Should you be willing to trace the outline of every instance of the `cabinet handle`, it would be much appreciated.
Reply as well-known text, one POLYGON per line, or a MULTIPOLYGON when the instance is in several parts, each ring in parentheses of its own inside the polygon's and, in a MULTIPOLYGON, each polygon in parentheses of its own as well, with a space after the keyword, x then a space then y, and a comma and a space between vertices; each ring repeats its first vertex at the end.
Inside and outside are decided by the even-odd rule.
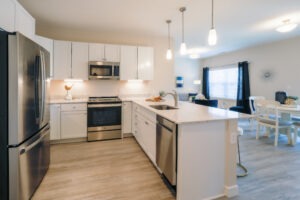
POLYGON ((147 126, 149 124, 146 120, 145 123, 147 126))

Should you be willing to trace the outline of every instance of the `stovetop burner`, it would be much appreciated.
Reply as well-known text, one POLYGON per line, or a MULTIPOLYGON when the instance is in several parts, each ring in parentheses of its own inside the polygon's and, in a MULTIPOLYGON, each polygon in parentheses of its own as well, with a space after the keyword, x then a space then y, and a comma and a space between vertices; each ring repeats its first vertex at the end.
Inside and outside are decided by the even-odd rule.
POLYGON ((120 99, 116 96, 105 96, 101 97, 89 97, 89 99, 88 103, 121 103, 121 99, 120 99))

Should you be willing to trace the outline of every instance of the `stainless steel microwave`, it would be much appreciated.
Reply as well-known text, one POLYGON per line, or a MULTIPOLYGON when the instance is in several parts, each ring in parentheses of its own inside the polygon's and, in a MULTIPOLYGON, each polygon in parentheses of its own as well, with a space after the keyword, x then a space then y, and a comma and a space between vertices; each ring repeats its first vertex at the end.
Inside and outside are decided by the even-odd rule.
POLYGON ((110 62, 94 61, 90 61, 89 64, 89 80, 95 80, 108 79, 112 79, 119 80, 120 67, 120 63, 118 62, 110 62))

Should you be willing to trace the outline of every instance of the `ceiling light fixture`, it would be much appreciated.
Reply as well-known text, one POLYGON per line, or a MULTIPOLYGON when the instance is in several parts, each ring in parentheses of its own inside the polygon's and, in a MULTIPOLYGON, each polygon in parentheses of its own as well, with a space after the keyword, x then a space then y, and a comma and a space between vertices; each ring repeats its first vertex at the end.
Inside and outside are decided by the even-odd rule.
POLYGON ((172 51, 170 45, 171 47, 170 40, 170 26, 171 20, 167 20, 166 22, 168 25, 168 49, 166 53, 166 58, 167 60, 171 60, 173 56, 172 55, 172 51))
POLYGON ((212 13, 211 20, 212 18, 211 24, 211 28, 209 32, 208 40, 208 44, 211 46, 212 46, 216 45, 217 41, 217 35, 216 31, 214 27, 214 0, 212 0, 212 13))
POLYGON ((186 11, 186 7, 182 7, 178 10, 182 13, 182 42, 180 48, 180 54, 182 55, 186 55, 187 51, 187 47, 185 42, 184 39, 184 12, 186 11))
POLYGON ((296 23, 293 23, 289 20, 291 19, 287 19, 281 22, 283 23, 278 27, 277 26, 276 31, 283 33, 292 31, 294 29, 298 26, 296 23))

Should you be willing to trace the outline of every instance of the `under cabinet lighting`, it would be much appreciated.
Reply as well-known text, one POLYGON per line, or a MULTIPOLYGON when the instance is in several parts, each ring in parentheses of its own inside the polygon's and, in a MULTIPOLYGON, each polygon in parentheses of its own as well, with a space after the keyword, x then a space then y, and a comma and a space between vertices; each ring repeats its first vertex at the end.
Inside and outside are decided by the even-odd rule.
POLYGON ((64 82, 77 83, 83 82, 83 80, 81 79, 64 79, 64 82))

